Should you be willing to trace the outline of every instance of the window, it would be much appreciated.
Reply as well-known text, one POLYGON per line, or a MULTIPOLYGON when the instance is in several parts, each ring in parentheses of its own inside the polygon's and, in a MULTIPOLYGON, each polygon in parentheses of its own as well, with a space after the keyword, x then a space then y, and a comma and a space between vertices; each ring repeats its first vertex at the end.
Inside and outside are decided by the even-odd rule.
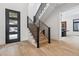
POLYGON ((79 19, 74 19, 73 22, 73 31, 79 31, 79 19))

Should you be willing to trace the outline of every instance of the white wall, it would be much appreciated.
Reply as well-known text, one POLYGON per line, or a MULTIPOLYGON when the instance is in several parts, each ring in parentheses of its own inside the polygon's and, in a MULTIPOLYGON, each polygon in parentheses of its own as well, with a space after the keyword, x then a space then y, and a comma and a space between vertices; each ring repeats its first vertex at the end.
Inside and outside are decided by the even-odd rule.
POLYGON ((21 22, 21 41, 29 39, 28 38, 28 36, 27 33, 28 35, 27 30, 27 4, 21 3, 0 3, 0 45, 3 44, 5 44, 5 8, 14 10, 19 11, 20 11, 21 15, 21 20, 20 18, 21 22))
POLYGON ((64 12, 62 12, 62 21, 66 21, 67 23, 67 31, 68 29, 67 33, 67 37, 62 38, 62 40, 72 44, 75 44, 73 45, 79 48, 79 32, 73 31, 73 19, 79 19, 79 6, 76 7, 68 11, 64 12))
POLYGON ((57 7, 53 10, 49 16, 45 18, 45 23, 49 26, 51 27, 51 38, 53 39, 57 39, 62 40, 70 44, 72 44, 72 46, 74 46, 78 48, 79 48, 79 32, 73 32, 73 21, 71 20, 78 18, 79 18, 79 4, 64 4, 62 5, 57 7), (67 30, 69 30, 69 32, 67 32, 67 37, 61 37, 61 21, 67 21, 67 30), (62 17, 63 17, 63 18, 62 19, 62 17))
POLYGON ((41 3, 29 3, 28 8, 28 15, 33 21, 33 15, 34 17, 41 3))
MULTIPOLYGON (((49 14, 46 18, 45 16, 45 20, 44 18, 46 24, 50 27, 51 27, 51 38, 54 39, 60 39, 61 35, 61 30, 60 32, 61 28, 60 26, 62 25, 60 25, 61 23, 60 24, 62 17, 61 19, 61 14, 62 12, 70 10, 74 7, 78 5, 79 5, 79 4, 60 4, 60 5, 56 7, 51 11, 50 16, 49 14)), ((51 6, 52 7, 53 7, 52 3, 51 6)), ((49 10, 48 13, 50 10, 49 8, 49 10)), ((42 18, 42 20, 43 20, 43 19, 42 18)))

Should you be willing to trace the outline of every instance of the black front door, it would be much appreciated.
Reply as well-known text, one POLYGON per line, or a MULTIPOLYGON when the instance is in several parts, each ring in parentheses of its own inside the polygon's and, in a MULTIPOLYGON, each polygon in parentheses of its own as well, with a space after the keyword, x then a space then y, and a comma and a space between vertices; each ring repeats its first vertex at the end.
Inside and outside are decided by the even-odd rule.
POLYGON ((6 22, 5 20, 6 24, 5 27, 6 25, 6 43, 11 43, 20 41, 20 12, 18 11, 7 9, 5 9, 5 14, 6 22))

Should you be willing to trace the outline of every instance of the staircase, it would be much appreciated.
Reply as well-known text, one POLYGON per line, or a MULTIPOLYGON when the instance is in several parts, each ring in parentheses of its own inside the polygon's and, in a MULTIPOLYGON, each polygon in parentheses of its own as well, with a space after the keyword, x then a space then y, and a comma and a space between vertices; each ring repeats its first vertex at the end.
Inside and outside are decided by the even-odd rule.
POLYGON ((29 16, 27 16, 27 25, 29 33, 29 38, 30 36, 29 41, 30 42, 36 47, 39 48, 41 46, 43 46, 47 44, 48 43, 50 43, 50 27, 45 24, 41 21, 39 19, 40 14, 42 13, 44 8, 45 8, 46 4, 45 2, 44 4, 42 3, 39 8, 35 16, 34 17, 33 21, 31 20, 29 16))
POLYGON ((39 46, 41 46, 45 44, 46 43, 50 43, 50 28, 44 24, 44 23, 40 21, 38 24, 38 27, 28 16, 27 18, 27 25, 29 34, 28 34, 30 38, 29 37, 29 42, 33 44, 35 47, 39 48, 39 46))
MULTIPOLYGON (((40 36, 39 39, 39 43, 41 47, 48 43, 48 40, 46 36, 41 32, 39 35, 40 36)), ((27 32, 28 30, 28 34, 29 40, 28 40, 33 46, 37 47, 36 44, 36 42, 32 34, 28 28, 27 32)))

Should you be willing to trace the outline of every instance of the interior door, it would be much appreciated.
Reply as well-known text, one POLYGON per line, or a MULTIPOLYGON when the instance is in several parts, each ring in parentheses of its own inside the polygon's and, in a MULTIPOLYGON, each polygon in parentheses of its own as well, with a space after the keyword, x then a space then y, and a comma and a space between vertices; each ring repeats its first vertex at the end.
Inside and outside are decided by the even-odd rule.
POLYGON ((62 37, 66 36, 67 26, 67 25, 66 21, 62 21, 64 22, 61 22, 61 29, 62 27, 61 31, 62 37))
POLYGON ((18 11, 7 9, 5 9, 5 14, 6 18, 5 16, 6 20, 6 43, 11 43, 20 41, 20 12, 18 11))

